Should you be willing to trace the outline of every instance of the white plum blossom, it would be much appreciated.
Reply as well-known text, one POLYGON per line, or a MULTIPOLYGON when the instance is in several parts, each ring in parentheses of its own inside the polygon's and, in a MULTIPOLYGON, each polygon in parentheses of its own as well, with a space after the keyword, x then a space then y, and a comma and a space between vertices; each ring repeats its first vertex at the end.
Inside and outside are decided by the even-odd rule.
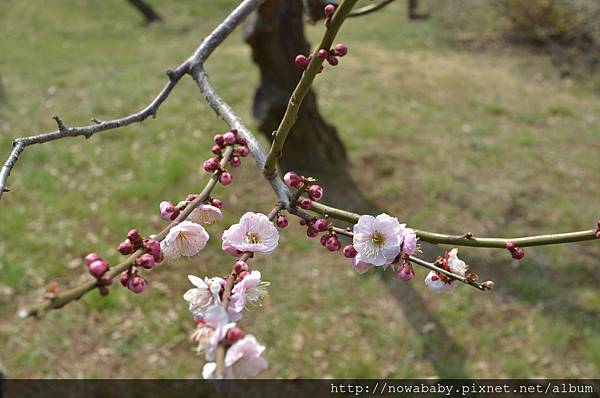
POLYGON ((397 219, 384 213, 375 217, 368 215, 362 215, 354 226, 353 231, 354 235, 353 240, 353 246, 361 257, 362 261, 377 266, 382 266, 391 263, 401 251, 402 235, 405 224, 400 224, 397 219))
POLYGON ((209 236, 208 234, 202 226, 196 223, 189 221, 184 221, 179 224, 171 228, 167 235, 161 243, 161 249, 165 257, 169 259, 175 259, 181 256, 190 257, 195 255, 206 246, 209 236))
POLYGON ((411 228, 403 228, 402 235, 402 244, 401 249, 402 253, 411 256, 417 252, 417 238, 415 230, 411 228))
POLYGON ((245 276, 233 287, 229 305, 228 308, 228 313, 231 320, 236 321, 242 318, 242 312, 248 303, 255 304, 259 304, 262 299, 267 293, 266 288, 270 283, 261 281, 261 273, 258 271, 252 271, 245 276))
POLYGON ((211 224, 215 222, 223 220, 223 215, 220 209, 212 205, 208 204, 201 204, 193 210, 190 214, 187 219, 195 223, 202 224, 211 224))
MULTIPOLYGON (((456 287, 459 282, 455 279, 451 280, 435 271, 430 271, 425 280, 426 285, 433 293, 442 293, 450 290, 456 287)), ((461 276, 465 276, 468 267, 465 262, 459 259, 457 255, 458 249, 454 247, 446 256, 448 268, 453 273, 461 276)))
POLYGON ((278 246, 279 233, 273 224, 266 215, 259 213, 246 212, 241 218, 239 223, 232 225, 229 229, 224 232, 222 237, 224 250, 231 254, 229 250, 232 248, 240 252, 245 252, 270 253, 278 246))
POLYGON ((210 278, 206 277, 202 279, 193 275, 188 275, 188 278, 195 288, 190 289, 182 296, 189 304, 189 311, 193 314, 195 321, 204 318, 204 312, 211 304, 215 303, 211 290, 211 286, 217 284, 219 288, 225 284, 225 280, 221 278, 217 277, 210 278))
POLYGON ((207 361, 215 361, 216 357, 216 351, 220 341, 224 339, 228 330, 235 326, 235 322, 230 322, 228 315, 220 303, 218 303, 209 307, 206 311, 203 319, 199 323, 195 331, 190 338, 198 344, 197 349, 198 352, 204 352, 207 361))
MULTIPOLYGON (((246 335, 241 339, 234 343, 226 352, 224 362, 225 367, 224 372, 224 378, 231 379, 236 379, 254 377, 260 372, 268 367, 268 362, 260 355, 264 352, 265 347, 259 344, 253 335, 246 335)), ((203 371, 203 376, 206 380, 215 378, 216 362, 210 362, 205 364, 203 371)))

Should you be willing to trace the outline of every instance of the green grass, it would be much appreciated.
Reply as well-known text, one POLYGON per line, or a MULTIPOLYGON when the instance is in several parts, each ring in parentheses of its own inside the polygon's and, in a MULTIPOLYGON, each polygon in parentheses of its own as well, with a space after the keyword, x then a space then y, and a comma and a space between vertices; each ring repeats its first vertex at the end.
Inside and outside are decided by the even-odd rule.
MULTIPOLYGON (((404 2, 397 2, 373 16, 348 21, 339 36, 351 49, 335 70, 329 68, 315 81, 323 115, 338 127, 351 155, 353 177, 376 203, 412 226, 447 232, 505 236, 591 228, 600 216, 597 177, 600 166, 600 101, 597 75, 584 79, 562 79, 547 57, 502 45, 479 50, 440 38, 452 31, 437 17, 418 23, 404 21, 404 2)), ((8 182, 12 190, 0 203, 0 356, 11 377, 200 377, 202 359, 194 354, 187 336, 194 326, 181 295, 188 289, 187 274, 205 275, 226 274, 232 260, 219 250, 220 232, 247 210, 267 212, 275 199, 250 160, 234 173, 235 185, 215 192, 225 202, 225 222, 209 227, 211 239, 207 248, 195 259, 162 265, 151 272, 151 288, 138 297, 115 285, 107 299, 95 293, 39 320, 17 320, 18 307, 41 299, 46 283, 55 279, 64 289, 86 278, 81 257, 95 250, 114 262, 119 259, 114 248, 131 226, 149 235, 163 226, 157 212, 160 200, 176 200, 201 188, 207 177, 198 168, 208 155, 212 135, 226 128, 206 105, 191 79, 185 78, 161 108, 157 118, 116 131, 103 132, 90 140, 68 139, 27 149, 8 182)), ((482 277, 496 281, 497 290, 484 294, 461 285, 452 295, 434 296, 421 284, 426 272, 418 270, 414 282, 384 284, 376 273, 357 276, 343 257, 325 252, 295 224, 283 232, 279 251, 252 261, 270 283, 270 297, 239 324, 267 345, 268 377, 597 377, 600 371, 600 320, 597 269, 600 247, 596 242, 530 249, 521 264, 514 264, 505 251, 461 249, 461 254, 482 277)), ((35 3, 10 0, 0 3, 0 71, 6 99, 0 106, 0 153, 7 157, 13 137, 55 129, 51 116, 58 113, 68 125, 87 124, 90 117, 110 118, 131 112, 146 104, 167 80, 163 71, 180 63, 237 2, 155 2, 167 24, 142 28, 140 18, 124 1, 35 3)), ((248 50, 236 32, 211 58, 207 66, 216 87, 251 127, 251 101, 259 77, 248 50)), ((320 25, 306 28, 311 42, 316 42, 323 29, 320 25)))

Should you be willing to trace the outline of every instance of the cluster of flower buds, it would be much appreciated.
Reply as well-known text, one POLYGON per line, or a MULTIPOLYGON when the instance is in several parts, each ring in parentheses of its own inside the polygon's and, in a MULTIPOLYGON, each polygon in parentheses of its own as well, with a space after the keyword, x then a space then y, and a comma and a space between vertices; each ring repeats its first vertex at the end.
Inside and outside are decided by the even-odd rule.
MULTIPOLYGON (((335 45, 334 48, 329 50, 325 49, 319 49, 316 54, 319 59, 325 60, 332 66, 336 66, 339 62, 338 57, 344 57, 348 52, 348 47, 345 45, 340 43, 335 45)), ((303 70, 307 68, 310 63, 312 59, 312 55, 306 56, 302 54, 298 54, 295 58, 294 62, 297 67, 303 70)), ((322 72, 323 67, 322 63, 319 68, 318 73, 322 72)))
POLYGON ((122 255, 129 255, 139 249, 144 248, 146 252, 135 261, 140 265, 144 264, 144 268, 149 269, 153 268, 154 264, 162 262, 164 258, 160 248, 160 242, 151 238, 143 238, 137 229, 131 229, 127 235, 127 239, 120 244, 117 249, 122 255), (149 260, 150 257, 152 261, 149 260))
POLYGON ((214 140, 215 144, 211 150, 216 156, 208 159, 204 162, 203 167, 205 171, 210 173, 217 172, 219 173, 219 181, 224 185, 229 185, 233 182, 233 178, 227 170, 221 167, 220 162, 223 156, 222 150, 228 146, 237 145, 234 150, 234 152, 229 159, 229 164, 235 168, 241 166, 241 157, 246 157, 250 152, 245 139, 239 135, 237 129, 234 128, 225 133, 215 135, 214 140))
POLYGON ((596 232, 595 234, 596 238, 600 239, 600 220, 598 220, 597 222, 596 229, 597 227, 596 232))
POLYGON ((505 245, 506 249, 511 253, 512 257, 513 258, 519 260, 523 258, 524 258, 525 254, 524 250, 521 248, 517 246, 512 242, 507 242, 505 245))
POLYGON ((282 229, 287 227, 288 225, 289 224, 287 219, 284 215, 280 213, 277 217, 276 221, 276 225, 280 228, 282 229))
POLYGON ((112 278, 107 275, 109 268, 109 263, 96 253, 89 253, 85 258, 85 263, 87 267, 89 272, 92 276, 98 280, 98 285, 100 293, 103 297, 109 294, 108 286, 112 284, 112 278))
POLYGON ((122 286, 127 288, 131 291, 136 294, 142 293, 148 285, 146 279, 139 275, 138 270, 134 267, 130 267, 129 271, 123 271, 120 277, 120 282, 122 286))
POLYGON ((308 210, 312 208, 312 202, 321 200, 324 195, 324 189, 319 185, 314 183, 314 179, 298 175, 295 171, 289 171, 284 176, 284 182, 290 187, 305 191, 308 193, 309 198, 300 198, 296 204, 303 209, 308 210))
POLYGON ((326 4, 323 9, 325 17, 325 26, 329 26, 329 25, 334 14, 336 9, 336 6, 333 4, 326 4))

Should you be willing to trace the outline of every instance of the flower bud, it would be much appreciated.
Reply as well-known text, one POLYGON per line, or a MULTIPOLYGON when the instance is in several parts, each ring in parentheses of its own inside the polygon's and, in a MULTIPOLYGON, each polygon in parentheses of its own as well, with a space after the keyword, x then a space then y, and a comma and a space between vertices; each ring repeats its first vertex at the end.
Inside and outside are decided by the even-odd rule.
POLYGON ((229 185, 233 182, 233 178, 231 174, 226 171, 220 174, 219 181, 225 186, 229 185))
POLYGON ((506 249, 512 252, 515 248, 515 247, 514 243, 509 241, 509 242, 506 243, 505 246, 506 249))
POLYGON ((99 279, 108 271, 109 267, 107 262, 103 260, 97 260, 88 265, 88 269, 91 275, 95 277, 97 279, 99 279))
POLYGON ((236 140, 236 136, 232 132, 228 132, 223 135, 224 142, 226 145, 230 145, 234 143, 236 140))
POLYGON ((337 66, 339 63, 339 61, 337 57, 335 56, 328 56, 327 58, 327 62, 332 66, 337 66))
POLYGON ((107 296, 109 293, 109 289, 105 286, 101 285, 103 286, 99 286, 99 292, 102 297, 107 296))
POLYGON ((306 233, 308 237, 313 238, 317 236, 318 235, 318 231, 312 226, 309 226, 307 229, 306 233))
POLYGON ((237 148, 237 150, 238 154, 242 157, 247 157, 250 151, 248 147, 246 146, 241 146, 237 148))
POLYGON ((414 277, 415 273, 413 269, 411 263, 407 262, 400 266, 396 272, 396 275, 400 280, 405 281, 409 281, 414 277))
POLYGON ((298 188, 300 187, 302 183, 302 179, 298 174, 293 171, 288 171, 284 176, 284 182, 290 187, 298 188))
POLYGON ((149 253, 145 253, 136 259, 136 265, 141 266, 146 269, 151 269, 153 268, 155 264, 155 260, 153 255, 149 253))
POLYGON ((165 220, 171 220, 172 215, 176 212, 176 209, 173 203, 168 201, 162 201, 159 206, 161 217, 165 220))
POLYGON ((215 158, 211 158, 204 161, 203 166, 203 167, 206 172, 213 172, 219 169, 220 167, 219 161, 215 158))
POLYGON ((355 249, 352 244, 348 244, 350 245, 346 245, 343 250, 343 255, 348 258, 353 258, 357 255, 357 251, 355 249))
POLYGON ((113 282, 113 278, 106 274, 104 274, 100 279, 99 281, 101 286, 108 286, 112 285, 113 282))
POLYGON ((325 16, 329 18, 329 17, 333 16, 334 13, 336 9, 335 5, 331 4, 327 4, 324 8, 324 12, 325 16))
POLYGON ((121 243, 120 243, 117 249, 120 254, 124 255, 128 255, 134 252, 134 247, 132 243, 131 243, 129 239, 128 239, 121 243))
POLYGON ((218 134, 214 136, 214 141, 218 146, 223 147, 225 143, 224 142, 224 138, 222 134, 218 134))
POLYGON ((318 231, 323 232, 328 230, 330 225, 328 221, 329 220, 327 220, 323 218, 320 218, 315 221, 314 226, 318 231))
POLYGON ((245 336, 245 332, 241 329, 238 327, 233 327, 228 330, 226 336, 227 339, 230 344, 233 344, 245 336))
POLYGON ((233 128, 229 131, 236 136, 237 136, 238 132, 237 128, 233 128))
POLYGON ((125 271, 121 273, 120 278, 120 282, 123 287, 127 287, 129 279, 129 275, 128 271, 125 271))
POLYGON ((341 44, 336 44, 333 50, 334 55, 341 57, 345 56, 348 52, 348 48, 346 45, 339 43, 341 44))
POLYGON ((595 233, 596 238, 600 239, 600 230, 596 231, 596 235, 595 233))
POLYGON ((484 289, 489 290, 493 289, 494 285, 494 282, 492 281, 486 281, 481 284, 481 285, 484 289))
POLYGON ((318 201, 323 198, 324 192, 323 188, 319 185, 314 184, 316 185, 311 185, 309 189, 308 190, 308 194, 311 200, 316 201, 318 201))
POLYGON ((147 252, 154 256, 158 256, 161 252, 160 243, 154 239, 150 239, 145 242, 144 246, 147 252))
POLYGON ((317 57, 323 60, 325 60, 329 55, 329 51, 328 51, 325 49, 320 49, 317 53, 317 57))
POLYGON ((85 261, 86 265, 88 265, 97 260, 101 260, 101 257, 96 253, 90 253, 85 257, 85 261))
POLYGON ((247 263, 244 261, 240 260, 236 262, 234 266, 234 271, 238 274, 245 271, 249 271, 249 267, 247 263))
POLYGON ((305 69, 308 65, 309 64, 309 60, 306 56, 302 54, 298 54, 295 58, 295 60, 294 61, 296 66, 301 69, 305 69))
POLYGON ((237 144, 241 146, 247 146, 247 142, 245 138, 240 136, 237 136, 236 141, 237 144))
POLYGON ((277 218, 277 226, 280 228, 285 228, 288 226, 288 222, 287 218, 283 215, 279 215, 277 218))
POLYGON ((185 199, 186 201, 191 202, 195 200, 198 196, 197 194, 188 194, 185 199))
POLYGON ((164 261, 164 255, 161 250, 161 252, 160 253, 153 255, 153 260, 154 258, 155 263, 162 263, 160 262, 164 261))
POLYGON ((325 247, 332 252, 340 250, 341 246, 341 245, 337 237, 336 236, 332 236, 327 239, 325 247))
POLYGON ((307 221, 303 219, 300 219, 299 221, 299 225, 303 226, 307 225, 307 221))
POLYGON ((241 161, 239 156, 235 156, 235 155, 231 157, 230 162, 231 166, 235 168, 239 167, 241 165, 241 161))
POLYGON ((303 198, 298 201, 298 205, 303 209, 307 210, 311 209, 312 205, 312 201, 311 200, 306 198, 303 198))
POLYGON ((223 205, 221 200, 214 198, 211 201, 211 203, 213 206, 218 208, 221 209, 223 205))
POLYGON ((147 281, 142 277, 138 275, 133 275, 129 280, 127 284, 127 288, 136 294, 142 293, 146 288, 147 286, 147 281))
POLYGON ((140 231, 136 230, 138 229, 133 229, 128 232, 127 233, 127 238, 131 243, 135 243, 140 241, 141 239, 142 241, 142 236, 140 235, 140 231))
POLYGON ((215 145, 211 147, 211 152, 216 155, 219 156, 222 154, 222 151, 220 146, 219 145, 215 145))
POLYGON ((320 240, 320 244, 325 247, 328 239, 329 239, 329 235, 325 234, 321 236, 320 240))
POLYGON ((524 250, 522 248, 518 247, 516 247, 512 252, 512 257, 515 259, 519 260, 523 258, 524 258, 525 254, 524 250))

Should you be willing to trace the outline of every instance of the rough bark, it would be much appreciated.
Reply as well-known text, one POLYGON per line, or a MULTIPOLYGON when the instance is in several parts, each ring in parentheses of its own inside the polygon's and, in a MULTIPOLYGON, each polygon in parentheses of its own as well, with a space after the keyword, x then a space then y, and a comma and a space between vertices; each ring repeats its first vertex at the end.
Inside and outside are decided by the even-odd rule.
POLYGON ((162 21, 162 17, 153 9, 151 5, 142 0, 128 0, 128 2, 138 10, 144 17, 147 24, 153 23, 154 22, 158 22, 162 21))
MULTIPOLYGON (((297 54, 308 54, 311 48, 304 35, 303 16, 303 3, 299 1, 275 0, 267 0, 247 23, 244 37, 252 49, 253 60, 260 68, 261 80, 254 99, 253 114, 258 123, 259 130, 270 138, 272 133, 276 130, 286 108, 288 100, 302 73, 295 65, 293 61, 297 54)), ((325 121, 319 113, 316 94, 312 91, 307 94, 299 113, 298 118, 285 144, 280 165, 282 170, 295 170, 301 173, 318 177, 323 185, 329 189, 329 197, 336 196, 340 197, 349 195, 336 195, 341 189, 346 192, 354 187, 348 172, 348 161, 345 148, 337 133, 336 128, 325 121)))

